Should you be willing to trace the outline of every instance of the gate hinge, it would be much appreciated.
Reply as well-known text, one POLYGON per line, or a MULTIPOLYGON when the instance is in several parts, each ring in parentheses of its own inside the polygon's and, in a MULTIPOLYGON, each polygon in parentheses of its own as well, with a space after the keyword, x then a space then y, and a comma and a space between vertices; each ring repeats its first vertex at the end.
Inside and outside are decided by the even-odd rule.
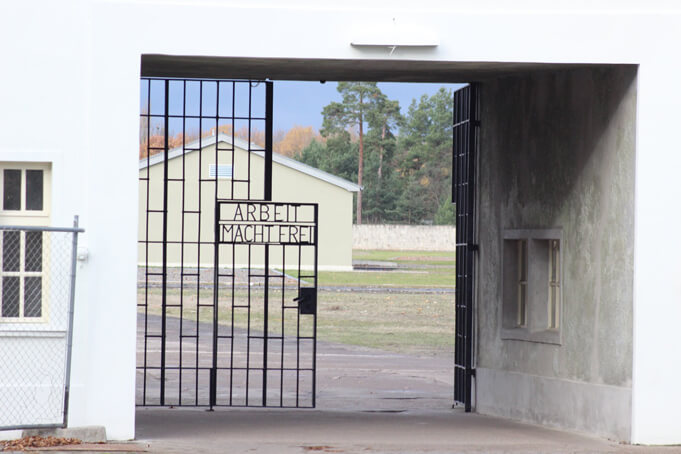
POLYGON ((470 251, 477 252, 479 249, 479 245, 477 244, 469 244, 470 251))
POLYGON ((476 375, 476 370, 475 368, 471 368, 470 371, 470 376, 475 377, 476 375))
POLYGON ((475 127, 479 127, 481 125, 481 121, 479 120, 472 120, 472 125, 475 127))

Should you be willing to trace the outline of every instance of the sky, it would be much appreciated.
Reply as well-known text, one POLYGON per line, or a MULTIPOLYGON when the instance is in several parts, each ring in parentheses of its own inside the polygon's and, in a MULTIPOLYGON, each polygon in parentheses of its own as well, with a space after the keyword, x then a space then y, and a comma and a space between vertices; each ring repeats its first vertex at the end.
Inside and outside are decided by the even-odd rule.
MULTIPOLYGON (((273 111, 274 121, 273 126, 274 130, 289 130, 293 125, 312 126, 319 131, 322 121, 321 110, 332 101, 341 101, 341 95, 337 92, 337 82, 327 82, 323 84, 319 82, 287 81, 274 81, 274 94, 273 111)), ((442 86, 455 90, 464 84, 401 83, 393 82, 391 83, 378 83, 379 88, 391 99, 398 100, 403 114, 407 113, 408 108, 414 98, 418 99, 424 94, 431 95, 438 91, 442 86)))
MULTIPOLYGON (((333 101, 342 101, 336 82, 284 81, 274 81, 273 129, 286 131, 295 126, 312 126, 316 131, 320 129, 323 118, 321 114, 323 107, 333 101)), ((169 85, 169 114, 180 116, 184 114, 189 115, 199 115, 199 99, 202 98, 201 110, 205 116, 215 116, 217 86, 216 82, 204 82, 200 92, 198 82, 171 81, 169 85)), ((379 88, 392 100, 398 100, 403 114, 407 113, 409 106, 414 99, 418 99, 424 94, 431 96, 443 86, 455 91, 464 84, 407 83, 378 83, 379 88)), ((152 100, 148 108, 153 115, 162 115, 164 111, 164 82, 160 80, 148 81, 142 80, 140 90, 140 108, 143 113, 147 108, 147 99, 152 100)), ((245 81, 235 84, 235 115, 248 117, 249 82, 245 81)), ((264 84, 251 84, 251 116, 264 117, 264 84)), ((231 116, 232 100, 232 82, 220 82, 220 116, 231 116)), ((182 118, 169 118, 169 130, 172 135, 182 132, 182 118)), ((198 119, 189 118, 184 122, 187 132, 198 131, 198 119)), ((163 129, 163 118, 156 117, 152 119, 150 126, 152 130, 159 131, 163 129)), ((264 131, 264 121, 253 121, 252 128, 264 131)), ((202 124, 203 131, 215 125, 207 119, 202 124)), ((236 130, 248 123, 244 120, 237 120, 236 130)), ((230 122, 224 119, 221 124, 230 122)))

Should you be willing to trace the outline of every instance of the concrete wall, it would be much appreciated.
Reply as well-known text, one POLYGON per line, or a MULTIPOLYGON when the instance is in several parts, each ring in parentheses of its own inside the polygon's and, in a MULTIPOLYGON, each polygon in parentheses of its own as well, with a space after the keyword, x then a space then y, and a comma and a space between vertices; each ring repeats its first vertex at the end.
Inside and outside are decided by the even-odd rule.
MULTIPOLYGON (((352 270, 352 209, 353 193, 334 185, 273 161, 273 201, 311 203, 319 203, 319 243, 318 252, 319 268, 326 270, 352 270)), ((209 166, 215 162, 215 144, 202 148, 201 170, 199 171, 199 152, 186 153, 184 159, 185 181, 169 181, 168 218, 168 242, 207 242, 200 246, 200 262, 202 267, 213 267, 213 251, 215 199, 215 184, 209 176, 209 166), (199 233, 199 214, 187 213, 183 215, 183 211, 197 211, 201 208, 199 233), (199 173, 204 181, 199 184, 199 173)), ((148 226, 151 241, 161 241, 162 223, 163 219, 161 213, 150 213, 148 220, 146 214, 147 196, 151 210, 163 210, 163 163, 150 166, 150 179, 146 180, 147 168, 140 169, 139 194, 139 240, 144 240, 148 226)), ((234 159, 234 178, 240 180, 251 180, 251 198, 262 199, 264 191, 264 158, 251 152, 251 160, 248 166, 248 152, 235 146, 234 159)), ((183 256, 185 266, 197 267, 199 246, 195 244, 169 244, 168 249, 168 266, 180 266, 183 256)), ((146 244, 140 243, 138 247, 139 264, 148 263, 152 266, 162 266, 162 244, 146 244)), ((218 179, 218 198, 248 199, 246 183, 235 183, 234 194, 230 179, 218 179)), ((183 159, 181 155, 169 161, 169 179, 182 179, 183 159)), ((249 262, 247 247, 238 247, 233 261, 237 267, 247 267, 249 262)), ((273 267, 282 268, 281 247, 273 247, 270 258, 273 267)), ((225 267, 232 265, 231 248, 223 247, 221 253, 221 260, 225 267)), ((297 267, 298 254, 288 250, 286 263, 288 267, 297 267)), ((232 164, 231 152, 220 151, 219 164, 232 164)), ((264 258, 256 254, 250 258, 252 266, 264 266, 264 258)), ((305 257, 301 264, 303 268, 312 266, 314 257, 305 257)), ((227 144, 221 144, 221 148, 228 148, 227 144)))
POLYGON ((404 225, 372 224, 363 224, 361 225, 353 225, 353 249, 405 250, 440 251, 455 251, 455 226, 426 226, 404 225))
POLYGON ((481 143, 479 166, 479 240, 480 246, 478 306, 477 407, 480 412, 595 433, 625 441, 630 439, 631 423, 633 324, 635 130, 636 110, 636 69, 586 69, 535 75, 524 78, 504 78, 482 84, 481 143), (544 342, 541 331, 549 325, 532 327, 535 341, 502 337, 502 274, 504 229, 551 229, 562 234, 561 251, 563 264, 561 322, 556 344, 544 342))

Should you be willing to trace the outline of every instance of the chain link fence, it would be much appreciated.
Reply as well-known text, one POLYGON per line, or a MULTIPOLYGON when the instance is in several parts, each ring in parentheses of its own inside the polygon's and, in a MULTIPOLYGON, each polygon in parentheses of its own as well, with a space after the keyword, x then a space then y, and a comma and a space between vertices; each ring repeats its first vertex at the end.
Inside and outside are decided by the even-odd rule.
POLYGON ((67 422, 76 263, 78 230, 76 217, 73 228, 0 226, 0 429, 14 429, 56 427, 65 427, 67 422))

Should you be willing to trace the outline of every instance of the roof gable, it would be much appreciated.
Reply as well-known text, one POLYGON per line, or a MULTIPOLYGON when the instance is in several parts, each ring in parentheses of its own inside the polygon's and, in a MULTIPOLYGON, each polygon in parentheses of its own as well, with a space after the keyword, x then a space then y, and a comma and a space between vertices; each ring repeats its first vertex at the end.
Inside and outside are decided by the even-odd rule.
MULTIPOLYGON (((296 160, 277 153, 273 152, 273 162, 342 188, 350 192, 360 192, 360 186, 350 181, 308 165, 296 160)), ((198 150, 200 146, 204 148, 223 142, 247 152, 249 148, 248 142, 235 138, 233 144, 231 136, 221 133, 216 136, 212 136, 205 138, 197 139, 185 145, 185 147, 179 147, 169 150, 168 155, 168 160, 175 159, 183 154, 187 154, 198 150)), ((147 158, 142 158, 139 162, 139 170, 164 162, 164 151, 147 158)), ((265 151, 249 151, 252 153, 264 159, 265 151)), ((261 148, 254 145, 250 148, 261 148)))

